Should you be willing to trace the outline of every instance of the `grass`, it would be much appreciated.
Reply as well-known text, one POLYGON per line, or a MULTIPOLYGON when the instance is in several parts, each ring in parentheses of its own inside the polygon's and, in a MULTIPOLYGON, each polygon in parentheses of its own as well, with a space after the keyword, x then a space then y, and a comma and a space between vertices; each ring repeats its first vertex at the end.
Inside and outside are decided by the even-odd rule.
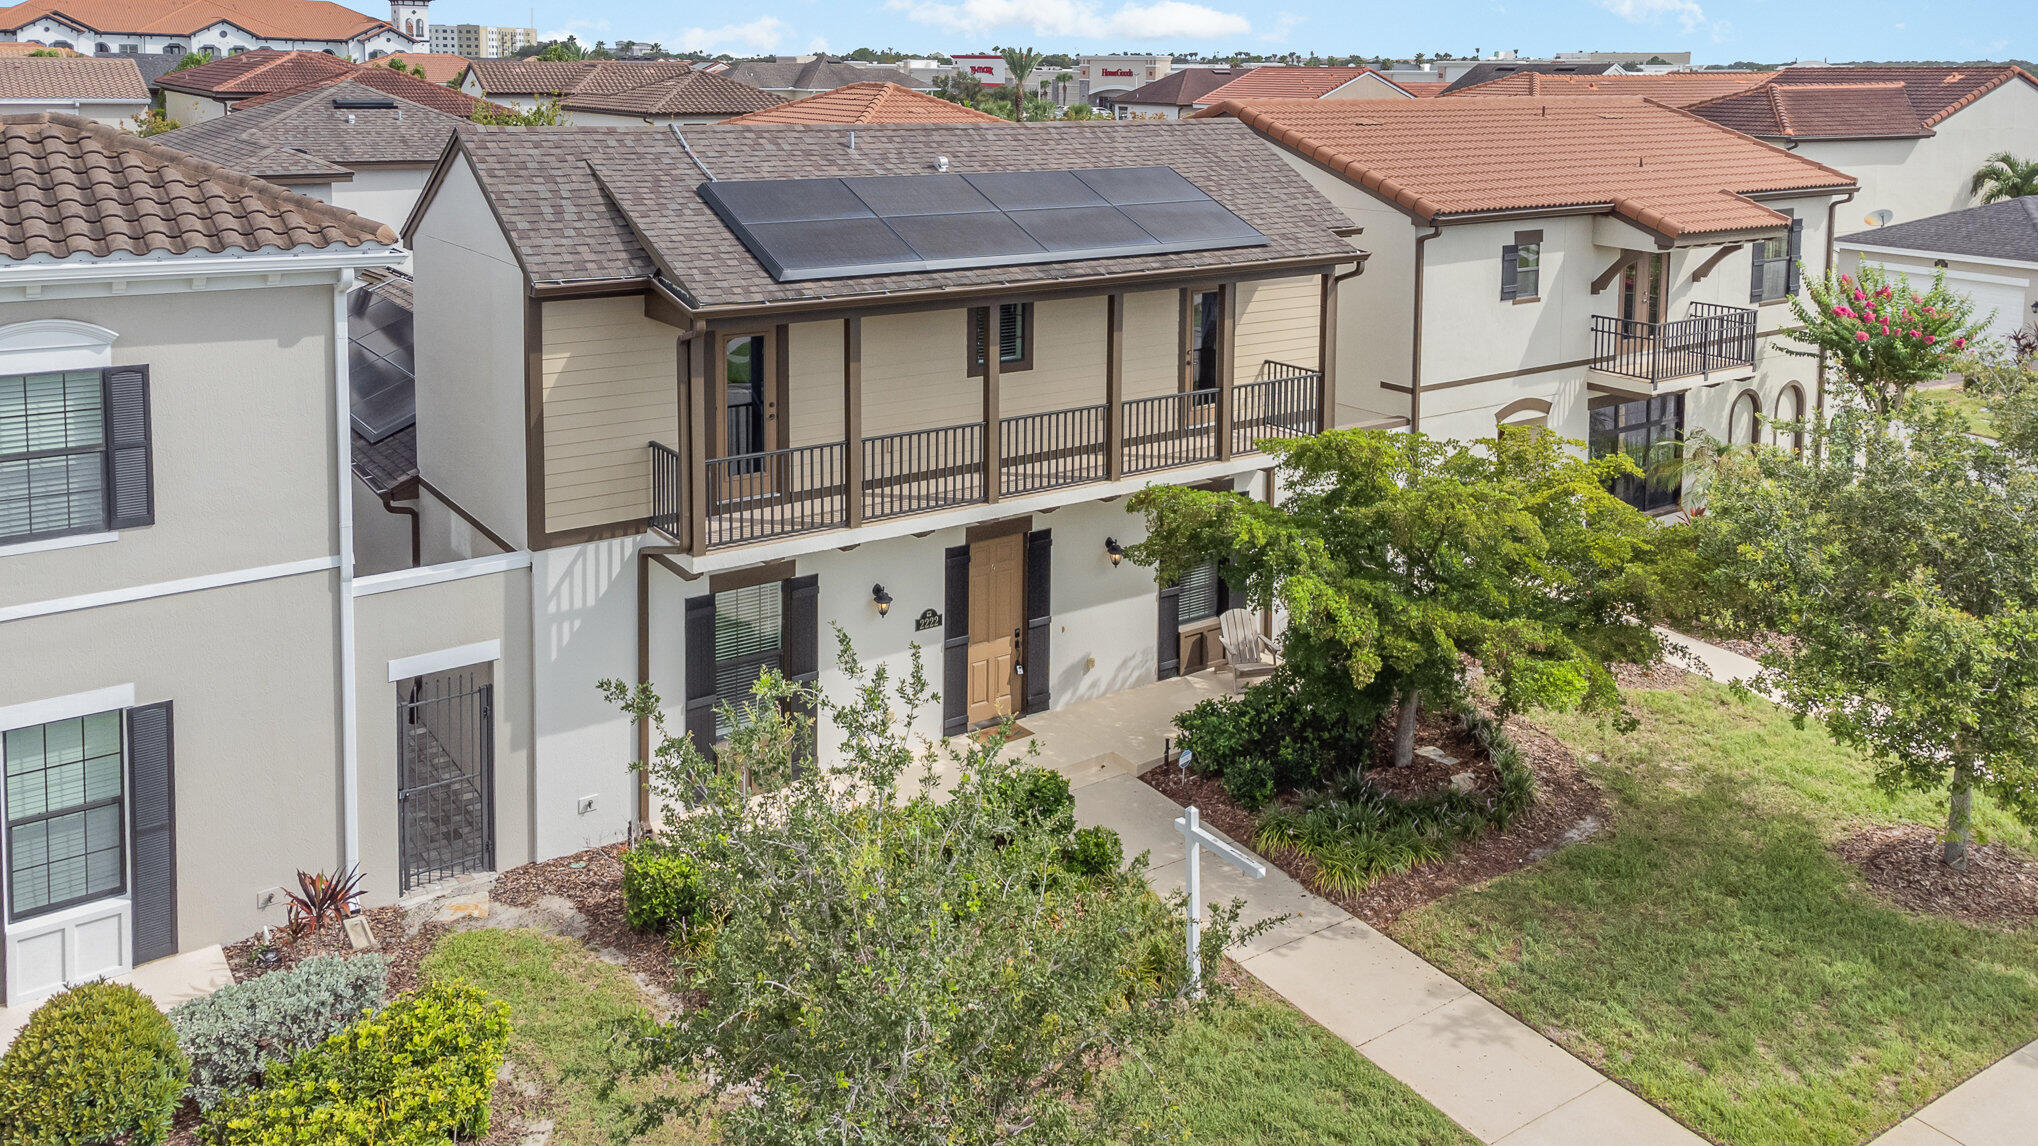
MULTIPOLYGON (((2038 926, 2004 933, 1882 907, 1825 845, 1854 821, 1942 823, 1943 800, 1923 793, 1888 796, 1871 787, 1865 762, 1758 698, 1739 699, 1717 684, 1696 683, 1684 689, 1631 694, 1642 729, 1623 737, 1586 717, 1548 717, 1544 725, 1579 752, 1601 757, 1592 767, 1616 798, 1612 836, 1566 849, 1545 864, 1454 895, 1403 918, 1394 931, 1417 951, 1714 1140, 1726 1143, 1860 1143, 2038 1034, 2038 926)), ((2029 849, 2033 834, 1976 797, 1980 834, 2029 849)))
POLYGON ((1144 1057, 1153 1074, 1133 1062, 1118 1066, 1106 1085, 1140 1094, 1134 1108, 1143 1118, 1162 1118, 1166 1106, 1152 1082, 1163 1079, 1181 1119, 1194 1131, 1193 1142, 1222 1146, 1283 1146, 1306 1143, 1344 1143, 1368 1146, 1470 1146, 1476 1141, 1416 1094, 1266 989, 1252 985, 1208 1017, 1182 1024, 1144 1057))
MULTIPOLYGON (((655 1082, 607 1086, 616 1073, 610 1033, 615 1024, 645 1013, 643 994, 625 970, 604 962, 575 941, 527 930, 473 930, 448 935, 425 959, 420 970, 427 979, 463 978, 510 1004, 513 1030, 509 1058, 521 1072, 536 1073, 546 1092, 533 1116, 553 1120, 551 1142, 557 1146, 610 1146, 627 1123, 626 1104, 644 1098, 655 1082)), ((651 1146, 692 1146, 713 1141, 703 1128, 676 1119, 633 1141, 651 1146)))
POLYGON ((1918 394, 1927 400, 1946 405, 1965 418, 1972 433, 1982 437, 1995 439, 1998 433, 1991 414, 1983 397, 1960 386, 1951 386, 1919 390, 1918 394))

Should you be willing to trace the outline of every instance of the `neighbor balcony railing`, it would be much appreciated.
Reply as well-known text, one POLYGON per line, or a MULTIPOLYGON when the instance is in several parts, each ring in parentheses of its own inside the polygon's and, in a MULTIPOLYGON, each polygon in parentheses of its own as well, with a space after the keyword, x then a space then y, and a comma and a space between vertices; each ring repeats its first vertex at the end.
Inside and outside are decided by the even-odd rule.
POLYGON ((1593 316, 1593 369, 1653 383, 1754 365, 1756 349, 1756 312, 1751 309, 1720 304, 1692 302, 1686 319, 1663 323, 1642 322, 1609 316, 1593 316))

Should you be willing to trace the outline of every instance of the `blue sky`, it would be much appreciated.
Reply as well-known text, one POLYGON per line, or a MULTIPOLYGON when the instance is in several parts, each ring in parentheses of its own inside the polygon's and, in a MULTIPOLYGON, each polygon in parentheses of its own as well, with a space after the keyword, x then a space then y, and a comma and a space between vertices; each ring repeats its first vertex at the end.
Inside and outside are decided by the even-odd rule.
MULTIPOLYGON (((865 46, 922 52, 983 50, 993 43, 1032 45, 1044 51, 1237 51, 1408 56, 1446 51, 1462 56, 1504 47, 1539 56, 1560 50, 1690 50, 1699 63, 1784 59, 1993 58, 2038 55, 2038 15, 2028 0, 1946 0, 1933 4, 1864 0, 1843 4, 1782 0, 1430 0, 1426 3, 1354 4, 1347 0, 750 0, 741 4, 675 4, 667 0, 434 0, 431 17, 437 22, 531 23, 543 33, 575 32, 583 41, 649 40, 674 48, 740 54, 846 51, 865 46)), ((356 0, 355 7, 372 11, 374 0, 356 0)))

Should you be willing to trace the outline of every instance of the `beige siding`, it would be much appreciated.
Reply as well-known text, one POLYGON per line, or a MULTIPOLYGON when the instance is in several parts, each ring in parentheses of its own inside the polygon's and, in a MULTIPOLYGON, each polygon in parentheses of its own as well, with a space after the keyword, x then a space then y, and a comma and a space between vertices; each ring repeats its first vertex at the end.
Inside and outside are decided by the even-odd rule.
POLYGON ((1005 417, 1095 405, 1104 402, 1107 341, 1107 302, 1102 296, 1036 302, 1032 369, 1001 375, 1000 411, 1005 417))
POLYGON ((1241 284, 1238 289, 1239 319, 1236 328, 1236 381, 1253 382, 1263 362, 1270 360, 1309 369, 1318 367, 1321 303, 1320 282, 1315 276, 1241 284))
MULTIPOLYGON (((788 383, 787 440, 790 447, 838 442, 843 439, 843 395, 844 329, 840 320, 789 324, 787 338, 788 383)), ((866 350, 865 379, 868 386, 870 374, 866 350)))
POLYGON ((1179 292, 1169 290, 1127 294, 1124 329, 1125 347, 1125 369, 1124 392, 1128 399, 1176 392, 1180 387, 1181 345, 1179 292))
POLYGON ((967 374, 965 358, 965 309, 880 316, 865 319, 863 326, 863 431, 868 436, 981 421, 981 384, 967 374))
POLYGON ((632 297, 571 300, 546 303, 543 312, 542 396, 544 414, 545 510, 547 531, 615 523, 646 515, 649 507, 649 465, 645 444, 653 439, 676 445, 676 353, 674 329, 644 316, 642 298, 632 297))

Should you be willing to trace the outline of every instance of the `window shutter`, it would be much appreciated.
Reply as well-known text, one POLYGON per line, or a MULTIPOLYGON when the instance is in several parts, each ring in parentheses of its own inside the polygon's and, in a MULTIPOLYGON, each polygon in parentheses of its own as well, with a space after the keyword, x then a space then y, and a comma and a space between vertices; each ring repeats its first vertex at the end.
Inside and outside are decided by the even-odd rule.
POLYGON ((955 735, 967 729, 967 684, 969 641, 968 608, 969 547, 965 544, 945 550, 945 612, 942 702, 943 708, 943 735, 955 735))
POLYGON ((1750 244, 1752 275, 1750 301, 1755 304, 1764 301, 1764 274, 1763 241, 1758 239, 1750 244))
POLYGON ((1501 300, 1513 300, 1517 295, 1517 267, 1519 256, 1519 246, 1510 244, 1502 247, 1500 296, 1501 300))
POLYGON ((716 611, 713 593, 704 593, 686 600, 684 610, 685 692, 684 703, 684 727, 699 750, 712 757, 715 740, 715 711, 719 698, 716 692, 715 621, 716 611))
POLYGON ((153 524, 153 509, 149 367, 142 365, 107 369, 104 381, 107 413, 108 529, 119 529, 153 524))
POLYGON ((1023 306, 1018 304, 1004 304, 999 309, 1000 318, 999 349, 1001 361, 1016 360, 1023 356, 1021 342, 1024 324, 1023 306))
MULTIPOLYGON (((783 671, 789 682, 814 688, 818 679, 818 575, 791 578, 785 584, 783 671)), ((811 720, 817 716, 811 697, 795 705, 796 710, 811 720)), ((811 758, 813 744, 802 746, 802 755, 811 758)))
POLYGON ((1793 297, 1798 293, 1800 286, 1800 273, 1799 262, 1802 256, 1803 218, 1794 218, 1790 224, 1787 251, 1788 258, 1785 289, 1787 296, 1793 297))
POLYGON ((1051 530, 1038 530, 1027 533, 1025 541, 1026 577, 1025 601, 1027 621, 1023 661, 1024 669, 1024 712, 1043 711, 1051 706, 1050 632, 1051 628, 1051 530))
POLYGON ((1177 584, 1159 589, 1157 664, 1157 678, 1163 680, 1178 676, 1180 671, 1180 609, 1181 587, 1177 584))
POLYGON ((177 896, 171 703, 164 702, 130 709, 127 718, 132 883, 131 892, 133 964, 137 965, 178 952, 177 896))

